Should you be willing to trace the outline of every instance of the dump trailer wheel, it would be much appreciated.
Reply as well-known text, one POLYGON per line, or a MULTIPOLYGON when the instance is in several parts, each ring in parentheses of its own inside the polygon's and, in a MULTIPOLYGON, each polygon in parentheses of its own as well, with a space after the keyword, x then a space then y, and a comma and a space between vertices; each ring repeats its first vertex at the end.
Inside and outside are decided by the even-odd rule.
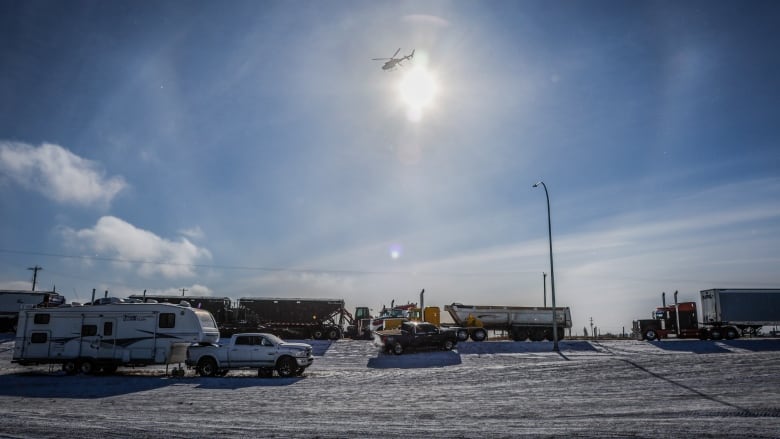
POLYGON ((217 366, 216 360, 210 357, 203 357, 198 363, 196 370, 201 376, 208 377, 212 377, 216 375, 218 371, 217 366))
POLYGON ((481 328, 478 328, 472 332, 471 336, 470 336, 472 340, 476 342, 480 342, 484 341, 487 337, 487 331, 481 328))
POLYGON ((523 341, 527 340, 529 336, 529 332, 527 329, 523 328, 514 328, 512 332, 513 337, 514 341, 523 341))
POLYGON ((451 340, 447 339, 442 343, 442 347, 443 349, 448 351, 452 350, 455 346, 455 342, 451 340))
POLYGON ((466 341, 468 338, 469 337, 468 330, 464 329, 458 329, 456 333, 459 342, 460 341, 466 341))
POLYGON ((80 362, 80 363, 78 368, 79 372, 85 375, 87 375, 95 373, 97 369, 93 361, 89 359, 85 359, 80 362))
POLYGON ((314 339, 318 340, 322 340, 324 337, 324 331, 321 329, 317 329, 313 331, 312 336, 314 339))
POLYGON ((74 375, 78 372, 79 368, 78 364, 73 360, 67 360, 69 361, 65 361, 62 365, 62 370, 68 375, 74 375))
POLYGON ((298 367, 296 362, 293 358, 285 356, 279 359, 277 363, 276 369, 279 376, 285 378, 290 377, 294 375, 298 367))
POLYGON ((544 340, 545 336, 545 332, 544 329, 538 328, 533 328, 530 332, 529 337, 531 341, 538 342, 544 340))
POLYGON ((392 351, 395 355, 399 355, 403 354, 404 350, 404 346, 399 342, 395 342, 392 347, 392 351))
POLYGON ((645 340, 650 341, 658 339, 658 336, 655 330, 649 329, 645 331, 644 336, 645 340))

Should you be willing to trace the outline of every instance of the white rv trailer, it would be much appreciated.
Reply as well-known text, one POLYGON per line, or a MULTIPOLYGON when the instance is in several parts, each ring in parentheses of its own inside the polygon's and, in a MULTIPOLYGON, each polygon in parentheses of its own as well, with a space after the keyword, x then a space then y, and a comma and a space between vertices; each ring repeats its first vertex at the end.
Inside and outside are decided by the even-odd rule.
POLYGON ((141 366, 153 364, 184 363, 188 346, 195 343, 206 344, 218 342, 220 335, 213 317, 208 311, 180 305, 160 303, 110 303, 99 305, 73 306, 67 305, 55 308, 23 308, 20 312, 12 361, 21 365, 44 364, 60 364, 67 374, 104 372, 112 373, 120 366, 141 366))

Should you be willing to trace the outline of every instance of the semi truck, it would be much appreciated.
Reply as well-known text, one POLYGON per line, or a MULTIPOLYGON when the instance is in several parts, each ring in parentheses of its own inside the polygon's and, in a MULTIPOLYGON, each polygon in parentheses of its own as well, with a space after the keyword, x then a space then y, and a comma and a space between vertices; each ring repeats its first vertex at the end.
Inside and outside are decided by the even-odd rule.
POLYGON ((674 292, 674 304, 666 305, 665 293, 662 293, 662 306, 655 309, 650 319, 642 319, 633 322, 633 331, 637 338, 650 341, 672 337, 679 338, 692 338, 718 340, 725 339, 730 340, 742 336, 759 334, 762 326, 780 324, 780 289, 761 289, 722 288, 720 289, 700 290, 701 308, 697 308, 696 302, 677 302, 678 291, 674 292), (701 322, 698 320, 701 313, 701 322))
POLYGON ((2 290, 1 290, 0 291, 0 332, 16 332, 19 313, 20 309, 24 306, 43 307, 54 307, 59 306, 65 303, 65 297, 53 291, 2 290))

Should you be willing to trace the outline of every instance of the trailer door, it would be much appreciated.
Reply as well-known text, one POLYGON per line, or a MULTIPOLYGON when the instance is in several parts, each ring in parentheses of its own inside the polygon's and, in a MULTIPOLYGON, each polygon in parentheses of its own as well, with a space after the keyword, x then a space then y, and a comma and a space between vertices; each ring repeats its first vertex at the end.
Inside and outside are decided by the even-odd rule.
POLYGON ((25 349, 23 355, 24 359, 36 359, 38 358, 43 359, 49 357, 51 341, 51 335, 50 331, 44 330, 36 330, 31 332, 30 336, 25 339, 25 349))
POLYGON ((98 359, 109 359, 114 358, 116 343, 116 339, 115 335, 116 329, 116 320, 112 318, 96 317, 86 317, 83 321, 81 330, 82 342, 82 348, 81 355, 85 357, 90 357, 98 359))

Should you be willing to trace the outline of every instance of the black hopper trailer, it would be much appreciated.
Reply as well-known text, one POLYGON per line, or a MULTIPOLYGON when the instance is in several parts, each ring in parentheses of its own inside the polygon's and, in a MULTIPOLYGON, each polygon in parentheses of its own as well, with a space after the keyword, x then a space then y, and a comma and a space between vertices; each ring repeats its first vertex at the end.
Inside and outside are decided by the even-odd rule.
POLYGON ((249 327, 256 328, 261 331, 273 333, 283 338, 302 339, 327 339, 334 340, 342 338, 345 323, 349 314, 346 310, 344 300, 336 299, 275 298, 266 298, 247 297, 238 299, 237 310, 237 324, 245 328, 249 327))

